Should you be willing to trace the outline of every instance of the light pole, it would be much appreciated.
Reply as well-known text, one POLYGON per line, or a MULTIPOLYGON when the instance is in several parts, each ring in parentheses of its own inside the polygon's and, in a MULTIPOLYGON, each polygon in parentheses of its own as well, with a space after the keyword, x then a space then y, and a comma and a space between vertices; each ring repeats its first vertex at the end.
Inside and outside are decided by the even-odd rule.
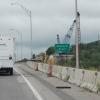
POLYGON ((23 47, 22 38, 22 33, 15 29, 11 29, 9 30, 17 32, 20 36, 21 38, 20 37, 21 41, 21 61, 22 59, 22 45, 23 47))
POLYGON ((79 68, 79 47, 78 34, 78 15, 77 4, 77 0, 75 0, 75 14, 76 18, 75 16, 76 21, 76 25, 75 36, 76 48, 76 68, 79 68))
POLYGON ((30 19, 30 38, 31 50, 31 59, 32 57, 32 14, 31 10, 27 9, 26 7, 21 4, 17 2, 13 3, 10 4, 12 5, 17 5, 21 7, 26 13, 29 17, 30 19))

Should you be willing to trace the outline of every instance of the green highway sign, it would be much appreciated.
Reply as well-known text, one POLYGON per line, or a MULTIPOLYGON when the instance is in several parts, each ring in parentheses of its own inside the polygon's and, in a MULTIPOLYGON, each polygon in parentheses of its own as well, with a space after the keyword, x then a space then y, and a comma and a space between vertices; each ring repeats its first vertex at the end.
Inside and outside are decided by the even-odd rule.
POLYGON ((62 54, 66 54, 69 53, 70 49, 70 44, 55 44, 55 47, 56 53, 62 54))

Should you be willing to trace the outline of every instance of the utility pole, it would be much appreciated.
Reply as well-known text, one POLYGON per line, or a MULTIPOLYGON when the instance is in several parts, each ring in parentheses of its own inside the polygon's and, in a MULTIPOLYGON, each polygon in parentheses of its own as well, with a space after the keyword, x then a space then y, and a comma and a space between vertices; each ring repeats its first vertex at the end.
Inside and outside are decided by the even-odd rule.
POLYGON ((31 42, 30 40, 31 44, 30 42, 31 46, 31 60, 32 58, 32 12, 30 10, 30 16, 29 14, 30 20, 30 28, 31 38, 31 42))
POLYGON ((79 28, 81 28, 79 26, 81 25, 79 23, 81 22, 79 20, 81 19, 79 19, 80 15, 77 8, 77 0, 75 0, 75 11, 76 19, 75 17, 76 21, 76 24, 75 37, 76 51, 76 68, 79 68, 79 40, 80 36, 79 38, 80 32, 79 34, 80 30, 79 28))
POLYGON ((100 43, 100 34, 98 32, 98 43, 100 43))

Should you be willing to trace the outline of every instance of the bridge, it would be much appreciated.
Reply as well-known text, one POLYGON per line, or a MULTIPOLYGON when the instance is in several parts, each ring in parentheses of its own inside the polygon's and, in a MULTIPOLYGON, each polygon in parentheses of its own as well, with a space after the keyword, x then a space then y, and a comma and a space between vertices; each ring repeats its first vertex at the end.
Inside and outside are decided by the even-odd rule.
POLYGON ((13 99, 17 98, 17 100, 57 100, 93 100, 98 100, 100 99, 99 90, 98 83, 100 83, 100 72, 89 71, 81 69, 78 69, 60 66, 53 65, 52 68, 52 77, 48 77, 48 75, 47 75, 49 71, 48 70, 49 65, 32 61, 28 61, 24 62, 19 62, 15 64, 14 69, 14 75, 12 76, 7 76, 6 73, 4 77, 4 75, 0 75, 0 98, 2 98, 2 100, 15 100, 13 99))
POLYGON ((96 34, 93 33, 99 31, 99 17, 100 19, 99 13, 99 9, 100 5, 99 0, 95 2, 88 0, 80 1, 79 10, 77 6, 77 0, 75 0, 75 17, 72 22, 73 8, 73 0, 39 0, 2 0, 0 7, 1 12, 0 15, 0 38, 0 46, 1 44, 0 51, 1 49, 0 56, 0 100, 100 100, 100 71, 97 69, 100 69, 100 47, 99 49, 100 43, 99 33, 98 36, 98 42, 97 39, 96 34), (81 43, 80 17, 80 11, 82 15, 83 15, 82 20, 82 24, 84 27, 82 30, 82 36, 87 36, 93 40, 91 41, 97 40, 89 45, 85 44, 80 45, 81 43), (53 48, 55 51, 55 53, 48 54, 44 49, 53 44, 53 48), (73 58, 74 60, 72 64, 66 63, 61 66, 59 62, 64 63, 62 59, 67 62, 70 59, 73 58), (65 25, 70 23, 71 21, 72 23, 67 32, 63 28, 67 26, 65 25), (71 40, 73 33, 75 36, 75 41, 72 47, 71 40), (95 71, 83 69, 86 68, 91 67, 91 65, 95 68, 95 71), (58 34, 61 34, 64 33, 63 39, 61 40, 58 34), (72 55, 70 55, 71 47, 75 48, 72 55), (42 52, 35 57, 35 51, 40 51, 42 52), (57 43, 55 43, 53 39, 57 34, 57 43), (4 36, 11 36, 7 40, 2 38, 4 36), (52 58, 55 57, 59 63, 54 63, 56 61, 52 58), (26 4, 29 8, 28 10, 24 4, 26 4), (12 42, 13 45, 9 45, 11 40, 12 42), (90 35, 85 35, 91 31, 90 35), (96 25, 93 27, 90 25, 96 25), (87 56, 91 54, 93 56, 87 56), (81 55, 83 58, 81 61, 81 55), (94 7, 96 9, 93 11, 94 7), (80 52, 83 48, 84 50, 80 52), (93 6, 96 4, 96 7, 93 6), (79 47, 82 46, 82 49, 79 47), (11 64, 6 63, 10 62, 11 64), (67 18, 67 23, 66 21, 67 18), (9 33, 10 30, 10 35, 9 33), (15 64, 14 62, 15 59, 15 64))

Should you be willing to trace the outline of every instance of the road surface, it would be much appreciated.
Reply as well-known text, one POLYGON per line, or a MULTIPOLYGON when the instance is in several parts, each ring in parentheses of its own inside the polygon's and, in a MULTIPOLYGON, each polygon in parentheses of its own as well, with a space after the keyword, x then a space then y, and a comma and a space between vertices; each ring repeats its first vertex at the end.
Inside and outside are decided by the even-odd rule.
MULTIPOLYGON (((100 98, 100 93, 96 94, 97 93, 89 92, 88 90, 75 86, 77 85, 70 84, 66 82, 64 82, 61 80, 57 78, 53 77, 47 77, 47 74, 39 71, 34 71, 34 65, 32 66, 27 65, 27 63, 21 63, 23 64, 16 67, 19 68, 21 71, 22 69, 24 73, 25 72, 29 74, 34 78, 40 82, 40 85, 37 87, 40 89, 42 84, 44 84, 45 88, 47 88, 47 90, 51 91, 54 95, 55 93, 57 97, 58 95, 59 99, 58 100, 60 99, 63 100, 74 100, 72 99, 77 100, 99 100, 100 98), (59 86, 63 87, 64 86, 68 86, 69 88, 69 86, 72 88, 60 89, 56 89, 56 87, 57 87, 59 86)), ((50 96, 51 96, 50 93, 46 92, 45 94, 45 92, 41 93, 40 91, 40 94, 43 94, 44 98, 46 93, 47 98, 50 96), (48 95, 49 93, 49 96, 48 95)), ((30 80, 31 83, 36 83, 31 81, 33 79, 30 79, 30 80)), ((53 100, 57 100, 56 99, 53 98, 53 100)), ((49 100, 50 99, 45 99, 45 100, 49 100)), ((36 84, 32 85, 34 86, 36 84)), ((30 63, 32 63, 31 61, 30 63)))
POLYGON ((4 74, 0 74, 0 100, 37 100, 26 83, 21 76, 21 75, 14 71, 14 75, 13 76, 9 76, 6 74, 2 75, 4 74))
POLYGON ((76 100, 74 99, 70 96, 66 94, 62 91, 61 91, 54 86, 52 85, 51 84, 40 77, 37 75, 42 75, 40 74, 36 75, 35 71, 31 68, 23 64, 19 65, 21 64, 18 65, 17 63, 16 68, 18 71, 19 72, 23 75, 26 76, 24 77, 28 79, 27 80, 31 83, 32 87, 34 87, 37 93, 39 94, 40 98, 37 97, 38 100, 42 100, 40 99, 45 100, 76 100))
POLYGON ((38 71, 34 71, 33 66, 31 67, 24 63, 19 64, 17 63, 14 68, 15 68, 14 75, 12 76, 4 75, 0 75, 0 100, 98 100, 100 99, 100 95, 99 94, 91 93, 83 89, 67 83, 60 80, 56 78, 52 77, 46 77, 48 76, 44 73, 38 71), (63 89, 60 89, 56 88, 58 86, 67 86, 72 88, 63 89))
POLYGON ((47 82, 43 80, 39 77, 35 75, 33 70, 29 68, 24 65, 17 65, 19 64, 15 65, 15 69, 14 74, 13 76, 10 76, 6 74, 0 74, 0 100, 75 100, 70 96, 65 94, 64 92, 60 91, 51 85, 47 82))

